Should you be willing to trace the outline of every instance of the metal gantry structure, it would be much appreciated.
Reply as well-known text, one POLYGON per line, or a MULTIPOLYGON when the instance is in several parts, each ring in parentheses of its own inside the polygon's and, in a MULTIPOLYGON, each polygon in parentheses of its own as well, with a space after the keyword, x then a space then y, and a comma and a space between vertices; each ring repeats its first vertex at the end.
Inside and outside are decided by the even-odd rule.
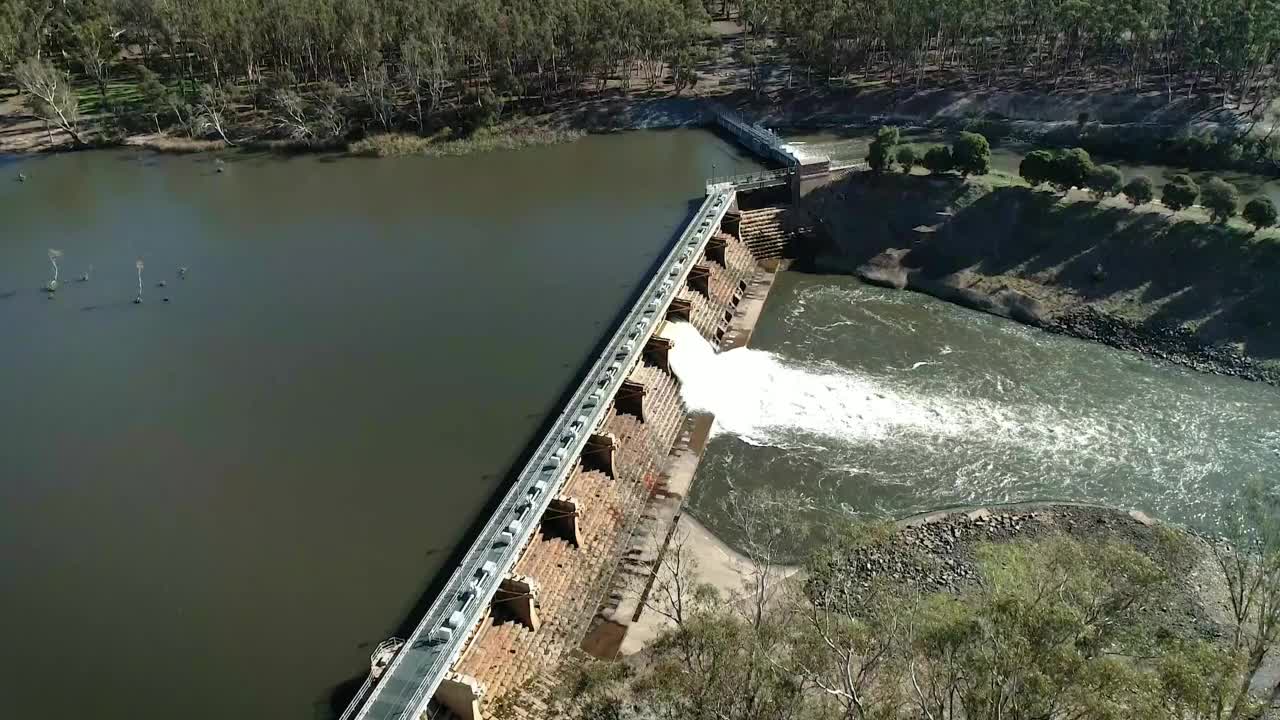
POLYGON ((788 143, 773 131, 757 123, 749 122, 735 113, 723 108, 715 108, 714 113, 716 124, 733 134, 744 145, 758 154, 788 168, 802 165, 805 161, 805 155, 795 146, 788 143))
POLYGON ((683 285, 734 200, 734 184, 709 185, 704 202, 669 251, 642 294, 618 324, 611 338, 506 494, 399 652, 377 679, 369 679, 342 716, 344 720, 412 720, 422 713, 461 653, 505 577, 510 574, 549 505, 564 486, 591 433, 607 418, 616 392, 640 358, 647 340, 665 317, 667 307, 683 285))

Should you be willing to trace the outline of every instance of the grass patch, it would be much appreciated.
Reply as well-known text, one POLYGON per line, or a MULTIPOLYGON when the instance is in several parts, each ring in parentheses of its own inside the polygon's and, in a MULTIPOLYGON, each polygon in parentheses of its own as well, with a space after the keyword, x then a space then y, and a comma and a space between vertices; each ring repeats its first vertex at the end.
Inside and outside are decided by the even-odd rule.
MULTIPOLYGON (((107 83, 106 90, 107 103, 112 107, 131 106, 140 104, 142 100, 140 89, 136 81, 131 78, 127 80, 114 80, 107 83)), ((103 97, 96 84, 79 77, 73 85, 78 100, 81 113, 90 115, 97 114, 104 111, 103 102, 103 97)))
POLYGON ((396 157, 420 155, 431 156, 457 156, 481 152, 508 150, 570 142, 578 139, 584 135, 582 131, 541 127, 519 122, 509 122, 478 130, 466 137, 457 137, 447 128, 430 136, 395 133, 374 135, 352 143, 348 147, 349 154, 367 157, 396 157))

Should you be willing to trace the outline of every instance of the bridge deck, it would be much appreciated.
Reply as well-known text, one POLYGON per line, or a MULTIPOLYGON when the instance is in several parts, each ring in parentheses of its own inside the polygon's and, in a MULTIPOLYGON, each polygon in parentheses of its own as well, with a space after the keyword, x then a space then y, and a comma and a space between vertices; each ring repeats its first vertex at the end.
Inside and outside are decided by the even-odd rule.
POLYGON ((729 207, 734 191, 732 186, 711 187, 702 205, 665 256, 653 278, 619 324, 602 352, 471 546, 405 644, 376 683, 366 687, 342 716, 365 720, 410 720, 417 717, 425 708, 487 611, 502 579, 509 575, 534 533, 551 500, 560 493, 592 430, 600 425, 612 407, 611 400, 632 367, 638 363, 646 340, 663 319, 667 307, 676 295, 729 207))

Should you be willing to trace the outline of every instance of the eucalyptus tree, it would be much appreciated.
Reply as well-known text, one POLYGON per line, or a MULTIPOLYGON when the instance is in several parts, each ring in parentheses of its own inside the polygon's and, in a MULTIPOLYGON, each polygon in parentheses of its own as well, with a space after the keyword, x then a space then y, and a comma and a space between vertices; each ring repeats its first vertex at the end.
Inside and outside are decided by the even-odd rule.
POLYGON ((78 98, 71 87, 69 75, 46 61, 38 58, 30 58, 20 63, 15 69, 14 74, 22 90, 28 94, 27 102, 34 113, 46 123, 46 127, 55 126, 67 133, 75 144, 83 146, 84 140, 79 131, 80 114, 78 98))

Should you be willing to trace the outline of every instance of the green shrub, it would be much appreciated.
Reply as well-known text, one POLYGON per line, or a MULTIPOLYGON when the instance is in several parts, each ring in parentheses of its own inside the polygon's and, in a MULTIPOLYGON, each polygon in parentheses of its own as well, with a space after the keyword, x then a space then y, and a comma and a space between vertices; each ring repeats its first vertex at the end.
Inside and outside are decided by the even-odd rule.
POLYGON ((876 173, 882 173, 891 169, 894 162, 894 149, 898 142, 899 134, 897 128, 882 126, 877 132, 876 137, 869 146, 867 161, 872 171, 876 173))
POLYGON ((1179 174, 1172 177, 1163 189, 1161 199, 1163 204, 1176 212, 1195 204, 1200 192, 1198 184, 1187 174, 1179 174))
POLYGON ((1057 152, 1051 165, 1051 173, 1050 182, 1061 191, 1066 191, 1073 187, 1085 187, 1088 180, 1094 171, 1095 167, 1089 153, 1080 147, 1057 152))
POLYGON ((904 173, 910 173, 914 166, 920 161, 915 147, 911 145, 902 145, 897 148, 896 155, 896 159, 898 163, 902 168, 904 173))
POLYGON ((1036 150, 1029 153, 1024 157, 1019 166, 1019 174, 1030 186, 1035 187, 1049 181, 1053 175, 1054 154, 1046 150, 1036 150))
POLYGON ((1111 165, 1101 165, 1095 167, 1086 180, 1087 186, 1097 199, 1101 199, 1119 193, 1123 186, 1123 175, 1119 169, 1111 165))
POLYGON ((1271 200, 1266 196, 1254 198, 1245 205, 1242 214, 1243 218, 1257 229, 1262 229, 1275 226, 1277 222, 1277 209, 1271 200))
POLYGON ((954 168, 960 171, 962 175, 983 175, 989 172, 991 155, 989 143, 983 135, 969 132, 962 132, 952 145, 952 159, 954 168))
POLYGON ((936 173, 946 172, 952 170, 954 166, 951 149, 946 146, 933 146, 923 156, 922 164, 931 172, 936 173))
POLYGON ((1144 176, 1137 176, 1124 186, 1123 193, 1135 207, 1151 202, 1154 197, 1154 189, 1152 181, 1148 178, 1144 176))
POLYGON ((1224 223, 1238 212, 1239 206, 1239 193, 1236 187, 1230 183, 1216 177, 1209 180, 1202 189, 1201 196, 1201 203, 1209 212, 1215 223, 1224 223))

